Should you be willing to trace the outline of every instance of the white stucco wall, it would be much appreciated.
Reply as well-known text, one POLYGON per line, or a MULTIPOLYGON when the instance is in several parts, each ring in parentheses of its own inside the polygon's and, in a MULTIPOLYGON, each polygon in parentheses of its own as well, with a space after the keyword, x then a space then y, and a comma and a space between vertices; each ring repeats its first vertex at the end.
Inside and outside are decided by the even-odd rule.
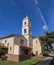
POLYGON ((15 45, 14 46, 14 55, 19 55, 19 46, 15 45))
POLYGON ((21 44, 20 41, 21 39, 25 41, 24 42, 22 45, 27 46, 27 40, 24 36, 20 35, 13 35, 15 36, 4 38, 0 39, 0 43, 1 43, 8 47, 8 54, 15 54, 19 54, 19 47, 18 46, 14 46, 14 44, 21 44), (9 46, 6 45, 10 44, 9 45, 9 46), (11 51, 10 49, 11 46, 11 51), (6 43, 5 41, 6 39, 6 43), (16 47, 17 47, 17 48, 16 49, 16 47), (15 52, 16 52, 17 53, 15 53, 15 52))
POLYGON ((36 51, 38 51, 38 56, 41 52, 42 54, 41 48, 41 44, 38 38, 33 38, 33 41, 32 46, 33 44, 32 50, 34 55, 36 55, 36 51), (36 42, 37 40, 37 44, 36 42))
POLYGON ((22 35, 25 35, 29 33, 29 27, 28 26, 24 26, 23 28, 22 26, 22 35), (26 29, 26 33, 24 33, 24 29, 26 29))
POLYGON ((13 50, 14 46, 13 48, 14 41, 14 37, 7 37, 9 38, 5 38, 0 40, 2 44, 3 44, 8 47, 8 52, 9 54, 13 54, 13 50), (9 44, 9 46, 6 45, 9 44), (11 46, 11 51, 10 49, 11 46), (6 39, 6 43, 5 41, 6 39))
POLYGON ((25 26, 30 24, 31 27, 31 24, 31 23, 29 19, 28 18, 24 18, 22 24, 24 26, 25 26), (26 21, 26 25, 24 24, 26 21), (29 21, 29 24, 28 23, 29 21))

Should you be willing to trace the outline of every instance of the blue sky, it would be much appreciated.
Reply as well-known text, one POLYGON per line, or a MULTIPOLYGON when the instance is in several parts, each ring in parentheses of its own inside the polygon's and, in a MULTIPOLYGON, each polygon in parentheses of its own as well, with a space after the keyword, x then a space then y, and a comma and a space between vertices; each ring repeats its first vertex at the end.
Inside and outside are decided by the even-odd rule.
MULTIPOLYGON (((25 16, 26 18, 26 14, 31 20, 32 24, 32 35, 34 36, 38 36, 43 35, 45 31, 43 30, 43 26, 44 24, 39 13, 37 9, 37 7, 35 3, 35 0, 0 0, 0 37, 3 36, 11 34, 21 34, 22 20, 25 16)), ((38 0, 38 7, 40 8, 42 15, 43 15, 48 27, 48 31, 51 32, 49 31, 54 31, 54 0, 38 0)))

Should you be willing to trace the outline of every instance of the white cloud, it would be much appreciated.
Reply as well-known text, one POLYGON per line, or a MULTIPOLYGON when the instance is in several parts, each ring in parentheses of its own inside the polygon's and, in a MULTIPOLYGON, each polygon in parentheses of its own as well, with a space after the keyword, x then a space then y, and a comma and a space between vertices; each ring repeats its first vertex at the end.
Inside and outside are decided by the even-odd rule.
POLYGON ((45 24, 43 27, 43 30, 47 30, 48 28, 45 24))

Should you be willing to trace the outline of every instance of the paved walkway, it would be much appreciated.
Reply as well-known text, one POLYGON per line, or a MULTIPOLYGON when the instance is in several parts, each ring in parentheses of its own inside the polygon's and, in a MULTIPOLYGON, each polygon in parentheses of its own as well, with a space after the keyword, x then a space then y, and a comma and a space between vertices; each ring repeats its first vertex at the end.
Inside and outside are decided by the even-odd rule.
POLYGON ((53 57, 48 57, 41 62, 36 65, 49 65, 53 57))

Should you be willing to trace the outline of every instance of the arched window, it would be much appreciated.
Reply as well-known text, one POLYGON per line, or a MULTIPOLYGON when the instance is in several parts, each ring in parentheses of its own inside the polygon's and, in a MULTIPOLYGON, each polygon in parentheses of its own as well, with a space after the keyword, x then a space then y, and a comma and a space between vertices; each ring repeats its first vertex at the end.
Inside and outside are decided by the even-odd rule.
POLYGON ((26 29, 24 29, 24 33, 26 33, 26 29))
POLYGON ((7 43, 7 47, 9 47, 9 43, 7 43))
POLYGON ((26 25, 26 22, 24 22, 24 25, 26 25))

